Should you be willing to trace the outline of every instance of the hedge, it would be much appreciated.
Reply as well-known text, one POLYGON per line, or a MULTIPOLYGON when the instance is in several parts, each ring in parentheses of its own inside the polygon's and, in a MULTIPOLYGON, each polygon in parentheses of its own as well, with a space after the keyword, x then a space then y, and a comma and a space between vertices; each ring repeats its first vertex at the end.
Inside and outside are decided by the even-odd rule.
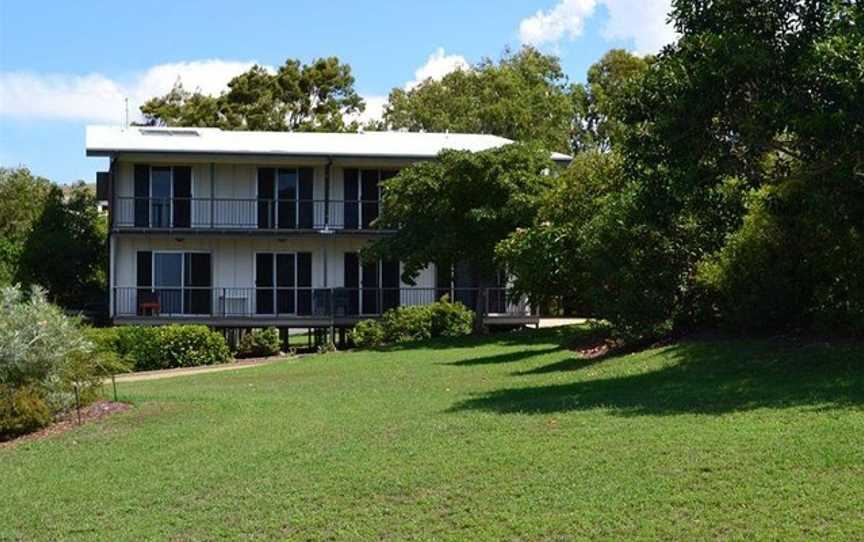
POLYGON ((471 333, 475 313, 460 303, 451 303, 446 298, 428 305, 404 306, 386 311, 380 320, 364 320, 358 323, 351 332, 351 340, 357 347, 367 348, 390 344, 420 340, 438 337, 449 337, 467 335, 471 333))

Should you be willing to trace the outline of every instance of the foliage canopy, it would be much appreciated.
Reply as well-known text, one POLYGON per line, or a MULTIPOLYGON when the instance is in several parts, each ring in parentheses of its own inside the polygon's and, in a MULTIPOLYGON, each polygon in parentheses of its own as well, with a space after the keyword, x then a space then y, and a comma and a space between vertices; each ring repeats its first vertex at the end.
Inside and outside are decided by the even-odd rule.
POLYGON ((356 122, 346 121, 346 117, 363 111, 366 105, 354 88, 354 78, 349 65, 341 63, 337 57, 315 59, 311 64, 304 64, 298 60, 289 59, 273 73, 258 64, 228 82, 228 90, 217 96, 187 90, 179 80, 167 95, 148 100, 140 108, 147 125, 215 127, 232 130, 285 131, 355 131, 358 126, 356 122))

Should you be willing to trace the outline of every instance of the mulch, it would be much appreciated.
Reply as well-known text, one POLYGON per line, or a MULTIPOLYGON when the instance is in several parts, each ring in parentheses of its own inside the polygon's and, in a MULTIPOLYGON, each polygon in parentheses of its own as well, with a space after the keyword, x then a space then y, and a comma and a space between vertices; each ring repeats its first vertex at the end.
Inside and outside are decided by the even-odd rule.
MULTIPOLYGON (((26 442, 41 440, 67 431, 79 425, 77 411, 74 409, 58 417, 54 423, 40 430, 17 437, 7 441, 0 441, 0 448, 11 447, 26 442)), ((97 421, 116 413, 126 411, 133 407, 127 403, 108 401, 98 401, 81 409, 81 425, 97 421)))

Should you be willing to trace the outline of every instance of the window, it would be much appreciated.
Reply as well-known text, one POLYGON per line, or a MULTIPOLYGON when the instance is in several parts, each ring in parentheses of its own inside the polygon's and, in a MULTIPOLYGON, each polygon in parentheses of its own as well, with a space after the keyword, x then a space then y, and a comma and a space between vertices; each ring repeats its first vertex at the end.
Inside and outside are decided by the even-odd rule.
POLYGON ((192 226, 192 168, 188 166, 153 166, 136 164, 134 168, 134 222, 136 227, 167 228, 187 228, 192 226))
POLYGON ((314 204, 313 197, 314 169, 305 167, 297 168, 283 168, 261 167, 258 171, 257 183, 258 223, 258 228, 297 229, 295 228, 310 229, 314 227, 313 218, 314 204))
POLYGON ((394 177, 399 170, 364 169, 346 168, 343 175, 344 217, 344 228, 349 229, 369 229, 373 221, 378 218, 380 209, 380 183, 394 177))
POLYGON ((205 315, 211 313, 212 283, 211 254, 206 252, 154 251, 139 251, 137 257, 137 279, 139 304, 141 299, 154 297, 158 301, 160 313, 170 315, 205 315))
POLYGON ((370 315, 379 314, 400 305, 400 267, 398 262, 389 261, 367 262, 361 262, 358 252, 345 252, 344 257, 344 284, 347 291, 348 299, 346 310, 348 314, 355 315, 359 314, 370 315))
POLYGON ((263 315, 293 314, 304 315, 311 314, 312 285, 311 280, 311 253, 255 253, 255 286, 256 314, 263 315))

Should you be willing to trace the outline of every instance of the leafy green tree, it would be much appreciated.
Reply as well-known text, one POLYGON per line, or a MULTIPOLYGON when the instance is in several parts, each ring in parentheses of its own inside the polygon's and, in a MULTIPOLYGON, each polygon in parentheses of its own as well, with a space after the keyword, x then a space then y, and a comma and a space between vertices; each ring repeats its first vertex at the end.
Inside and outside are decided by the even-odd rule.
POLYGON ((99 212, 95 197, 82 183, 65 199, 60 188, 54 185, 50 188, 44 207, 29 233, 23 246, 16 280, 25 285, 38 285, 47 289, 49 296, 59 304, 66 307, 80 308, 84 303, 104 301, 106 289, 107 247, 107 221, 105 216, 99 212))
POLYGON ((580 151, 593 148, 607 150, 622 139, 625 128, 622 118, 624 114, 624 99, 639 83, 653 61, 653 57, 641 57, 620 49, 613 49, 608 52, 596 63, 589 67, 586 84, 576 84, 571 87, 570 94, 573 101, 574 115, 572 134, 572 145, 575 150, 580 151))
POLYGON ((567 80, 556 57, 545 55, 529 46, 515 53, 506 51, 498 63, 486 59, 469 69, 451 72, 438 81, 428 79, 412 89, 395 88, 391 92, 384 110, 383 121, 372 126, 377 129, 402 129, 414 131, 477 133, 498 135, 520 142, 537 142, 552 150, 566 152, 570 150, 569 137, 573 108, 567 93, 567 80))
POLYGON ((542 196, 535 223, 530 227, 517 229, 496 246, 497 260, 504 262, 515 280, 513 286, 518 292, 544 304, 556 299, 566 300, 566 309, 581 316, 606 315, 603 307, 597 307, 593 302, 597 297, 591 289, 604 287, 596 282, 590 268, 591 263, 584 245, 586 230, 602 208, 622 190, 625 183, 620 155, 587 150, 577 155, 567 170, 555 179, 553 187, 542 196))
POLYGON ((541 210, 539 223, 502 243, 498 250, 526 289, 543 290, 542 272, 556 267, 541 259, 540 271, 528 265, 528 259, 554 253, 563 269, 549 275, 551 292, 579 295, 568 283, 576 284, 587 295, 588 311, 612 321, 626 335, 653 335, 674 328, 720 324, 750 329, 823 325, 835 329, 864 330, 864 170, 860 148, 864 147, 864 18, 864 7, 857 3, 736 0, 675 0, 672 16, 682 39, 664 50, 642 76, 615 99, 617 127, 612 146, 621 157, 620 168, 605 173, 601 165, 574 164, 573 175, 585 181, 588 194, 567 187, 541 210), (582 212, 587 202, 595 208, 589 216, 582 212), (605 182, 594 175, 610 176, 605 182))
POLYGON ((167 95, 153 98, 140 107, 147 125, 216 127, 233 130, 296 131, 355 131, 358 127, 356 122, 346 123, 345 116, 364 111, 366 105, 354 88, 354 79, 349 65, 343 64, 335 57, 317 59, 308 65, 289 58, 274 74, 258 65, 232 79, 228 85, 229 89, 218 96, 211 96, 185 89, 179 80, 167 95))
POLYGON ((11 284, 18 273, 19 260, 23 249, 24 243, 34 224, 41 214, 46 200, 51 188, 51 182, 44 178, 33 176, 29 170, 23 168, 0 168, 0 286, 11 284))
POLYGON ((376 223, 380 227, 398 229, 396 234, 377 240, 368 251, 372 256, 401 260, 404 264, 404 280, 411 283, 421 269, 431 263, 448 266, 457 263, 468 264, 476 276, 489 280, 495 274, 494 249, 496 244, 518 228, 532 225, 542 195, 551 185, 552 177, 547 173, 554 168, 547 151, 537 146, 514 144, 500 148, 476 153, 448 150, 443 151, 435 161, 417 163, 403 170, 395 177, 383 183, 382 212, 376 223))
MULTIPOLYGON (((843 2, 779 2, 679 0, 673 3, 673 17, 682 36, 678 44, 662 53, 629 103, 627 153, 633 174, 643 187, 634 218, 638 226, 652 231, 673 249, 654 269, 673 270, 664 278, 646 266, 639 272, 674 294, 665 317, 684 323, 716 317, 725 322, 735 321, 749 328, 810 325, 832 311, 820 310, 819 291, 826 289, 836 293, 829 305, 864 308, 864 291, 837 289, 836 284, 860 284, 862 270, 849 263, 848 252, 861 253, 861 232, 864 225, 864 199, 849 195, 861 192, 860 150, 864 144, 864 82, 860 75, 864 66, 864 6, 843 2), (750 265, 731 266, 732 253, 740 257, 773 249, 764 236, 746 235, 752 244, 742 251, 744 228, 754 232, 752 214, 768 215, 791 242, 778 258, 751 259, 750 265), (709 262, 726 262, 730 269, 749 270, 751 279, 722 282, 700 281, 700 270, 709 262), (801 277, 788 283, 784 294, 758 294, 753 274, 780 282, 780 275, 801 277), (745 288, 757 295, 741 296, 745 288), (781 302, 768 312, 765 305, 781 302)), ((712 273, 713 277, 731 277, 736 273, 712 273)), ((847 323, 855 315, 847 311, 847 323)))

